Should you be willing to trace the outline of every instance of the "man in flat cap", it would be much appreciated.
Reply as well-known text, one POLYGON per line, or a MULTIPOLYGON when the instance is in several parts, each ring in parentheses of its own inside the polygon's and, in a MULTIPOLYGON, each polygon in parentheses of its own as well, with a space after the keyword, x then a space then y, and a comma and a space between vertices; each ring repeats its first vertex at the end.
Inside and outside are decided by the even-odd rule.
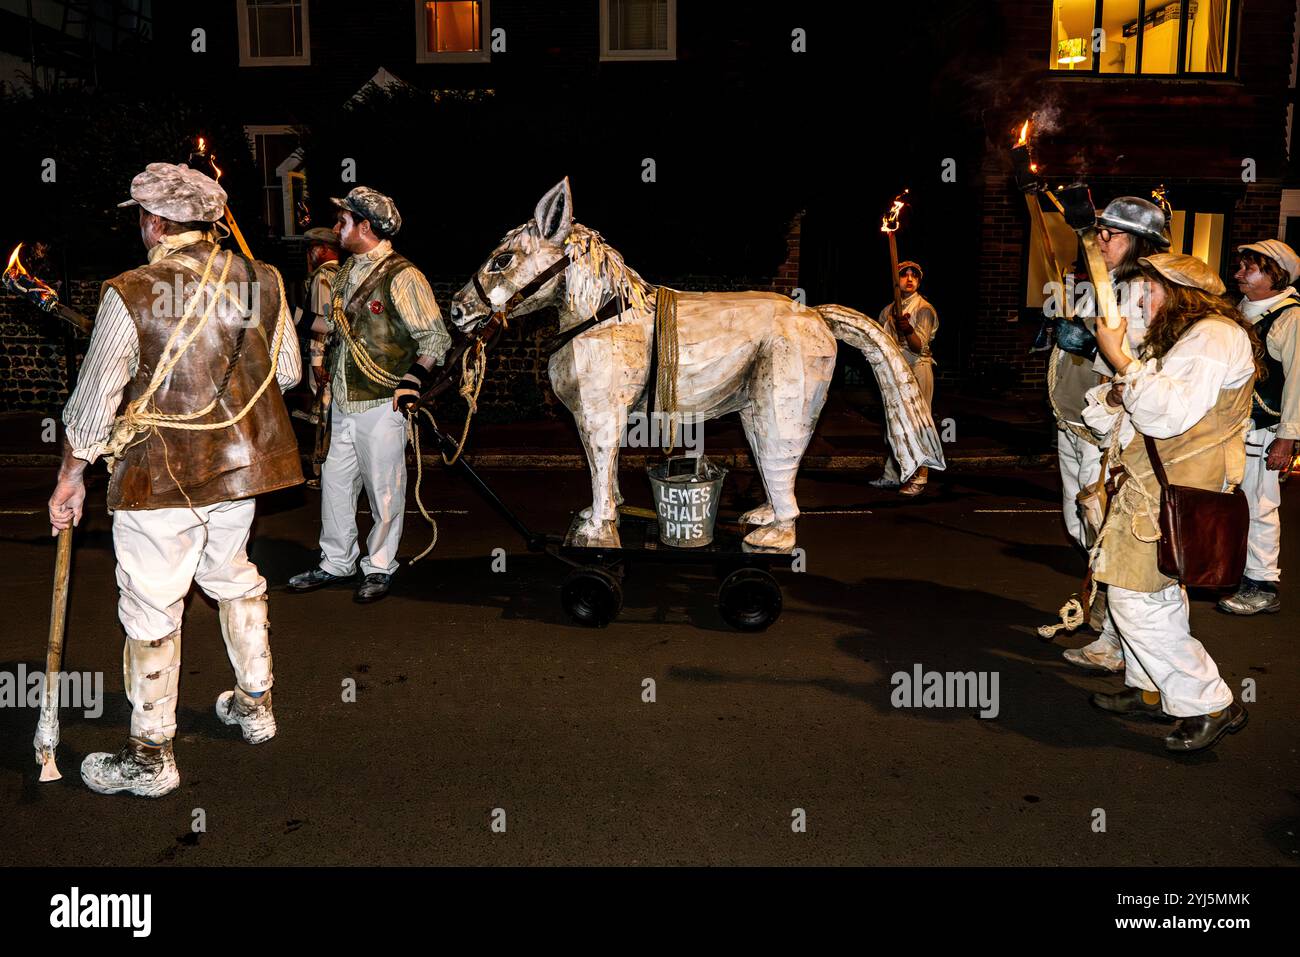
POLYGON ((82 764, 83 781, 96 792, 162 796, 180 785, 173 750, 181 660, 181 627, 184 602, 193 582, 217 602, 221 629, 237 685, 217 698, 216 713, 225 724, 239 726, 248 743, 263 743, 277 733, 271 706, 272 671, 265 581, 246 554, 256 495, 302 482, 298 449, 281 394, 299 380, 301 356, 276 270, 218 247, 214 223, 224 214, 226 195, 217 182, 184 165, 153 163, 132 180, 129 206, 136 205, 149 264, 106 281, 78 383, 65 408, 63 458, 48 514, 55 533, 80 522, 85 496, 84 473, 88 464, 103 456, 112 472, 108 492, 120 595, 117 613, 126 633, 124 680, 132 710, 128 743, 118 754, 91 753, 82 764))
POLYGON ((373 189, 356 186, 346 197, 331 200, 338 209, 335 231, 344 250, 351 254, 334 279, 328 331, 339 336, 330 373, 332 396, 330 449, 321 474, 322 502, 321 560, 318 567, 290 578, 289 588, 303 593, 354 577, 359 559, 363 578, 353 597, 362 604, 384 598, 398 565, 397 553, 404 521, 407 478, 405 462, 405 402, 417 397, 452 344, 426 277, 392 248, 392 238, 401 228, 401 217, 392 199, 373 189), (357 495, 364 487, 374 523, 367 542, 368 554, 361 559, 356 521, 357 495))
POLYGON ((1242 295, 1238 308, 1254 325, 1256 333, 1265 346, 1264 365, 1267 375, 1256 385, 1247 442, 1246 475, 1241 485, 1250 504, 1251 516, 1247 563, 1242 584, 1236 593, 1218 602, 1219 611, 1242 615, 1279 612, 1281 472, 1290 468, 1300 436, 1300 376, 1295 367, 1300 348, 1300 299, 1293 284, 1300 275, 1300 258, 1288 245, 1274 238, 1238 247, 1238 268, 1233 276, 1242 295))
MULTIPOLYGON (((927 405, 931 405, 934 391, 934 363, 930 346, 938 328, 937 314, 931 304, 919 294, 919 288, 923 275, 920 265, 912 261, 899 262, 898 273, 903 315, 895 318, 893 302, 881 309, 878 322, 901 347, 927 405)), ((899 488, 900 494, 911 496, 919 495, 924 491, 928 480, 928 468, 922 467, 900 488, 900 476, 896 459, 888 453, 883 475, 869 484, 883 488, 899 488)))

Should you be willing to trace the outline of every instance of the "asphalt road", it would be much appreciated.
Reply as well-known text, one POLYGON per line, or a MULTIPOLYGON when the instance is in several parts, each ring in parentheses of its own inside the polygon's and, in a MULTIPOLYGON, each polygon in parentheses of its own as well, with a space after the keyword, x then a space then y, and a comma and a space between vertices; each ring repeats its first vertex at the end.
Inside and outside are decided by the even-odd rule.
MULTIPOLYGON (((359 607, 342 588, 301 596, 283 593, 286 578, 313 565, 319 521, 316 492, 287 492, 261 502, 252 555, 270 581, 278 738, 251 748, 212 715, 212 701, 232 683, 213 604, 196 591, 187 605, 177 756, 183 786, 160 801, 95 795, 83 787, 76 769, 86 752, 119 748, 127 732, 109 526, 98 481, 76 547, 65 669, 105 673, 106 702, 98 720, 63 711, 62 782, 39 785, 30 742, 37 713, 25 707, 0 707, 0 864, 656 864, 1269 865, 1296 861, 1299 597, 1288 587, 1282 614, 1249 620, 1219 616, 1205 597, 1193 601, 1193 624, 1235 690, 1255 682, 1250 727, 1202 756, 1167 756, 1160 726, 1117 720, 1092 710, 1086 695, 1119 683, 1071 671, 1059 651, 1086 636, 1045 645, 1034 634, 1077 585, 1084 560, 1064 542, 1052 472, 940 476, 920 501, 871 490, 859 474, 806 475, 800 484, 806 572, 781 572, 786 611, 766 634, 729 631, 713 606, 716 584, 709 569, 633 568, 621 618, 604 631, 570 625, 556 599, 563 565, 525 552, 518 537, 453 474, 432 475, 426 497, 438 510, 442 536, 432 557, 398 575, 388 600, 359 607), (997 673, 999 714, 984 720, 971 708, 894 708, 890 676, 920 664, 927 670, 997 673), (494 548, 506 549, 506 571, 492 572, 494 548), (655 679, 655 702, 643 702, 643 679, 655 679), (494 809, 504 809, 505 833, 493 832, 494 809), (343 701, 345 680, 356 681, 356 702, 343 701), (805 813, 806 831, 792 829, 796 808, 805 813), (191 829, 199 808, 207 830, 191 829)), ((6 570, 0 672, 42 668, 54 550, 42 515, 51 475, 7 469, 0 507, 0 557, 6 570)), ((539 528, 557 532, 588 495, 585 472, 501 472, 489 480, 539 528)), ((732 474, 726 506, 749 506, 757 490, 752 475, 732 474)), ((409 514, 403 552, 412 556, 427 543, 428 528, 409 514)), ((623 483, 633 504, 650 504, 644 477, 628 474, 623 483)), ((1286 494, 1284 528, 1300 522, 1295 493, 1286 494)), ((1292 534, 1283 553, 1286 569, 1299 559, 1292 534)))

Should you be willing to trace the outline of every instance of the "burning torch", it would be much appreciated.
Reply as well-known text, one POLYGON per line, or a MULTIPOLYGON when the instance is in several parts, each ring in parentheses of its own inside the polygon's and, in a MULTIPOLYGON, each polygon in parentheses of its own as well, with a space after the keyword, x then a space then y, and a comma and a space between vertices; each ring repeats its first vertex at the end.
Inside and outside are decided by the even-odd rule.
POLYGON ((43 311, 63 319, 85 334, 89 335, 93 324, 90 318, 60 302, 57 290, 39 278, 29 274, 19 258, 23 244, 19 243, 11 253, 5 270, 0 279, 0 286, 11 293, 23 297, 43 311))
MULTIPOLYGON (((1032 222, 1039 231, 1054 274, 1060 275, 1061 265, 1055 256, 1049 230, 1044 219, 1040 197, 1052 205, 1078 237, 1084 251, 1085 264, 1093 289, 1101 321, 1110 329, 1118 328, 1121 322, 1118 306, 1108 270, 1101 255, 1096 228, 1096 211, 1087 185, 1079 182, 1051 191, 1038 178, 1039 166, 1032 159, 1029 139, 1031 121, 1027 118, 1020 128, 1018 140, 1011 150, 1016 181, 1026 198, 1032 222)), ((1126 337, 1122 344, 1122 352, 1129 358, 1135 358, 1126 337)), ((1071 312, 1067 297, 1062 297, 1066 316, 1071 312)))
POLYGON ((881 231, 887 235, 889 248, 891 268, 891 278, 894 302, 894 316, 896 322, 902 319, 902 300, 898 272, 898 254, 895 234, 899 228, 901 212, 906 206, 904 198, 910 190, 905 190, 895 197, 888 212, 882 219, 881 231))
MULTIPOLYGON (((191 161, 197 156, 200 160, 208 163, 213 171, 214 178, 218 183, 224 171, 216 163, 215 154, 208 151, 205 138, 201 135, 196 138, 196 150, 191 155, 191 161)), ((229 202, 227 202, 225 212, 225 222, 244 256, 250 260, 254 258, 252 253, 233 215, 229 202)))

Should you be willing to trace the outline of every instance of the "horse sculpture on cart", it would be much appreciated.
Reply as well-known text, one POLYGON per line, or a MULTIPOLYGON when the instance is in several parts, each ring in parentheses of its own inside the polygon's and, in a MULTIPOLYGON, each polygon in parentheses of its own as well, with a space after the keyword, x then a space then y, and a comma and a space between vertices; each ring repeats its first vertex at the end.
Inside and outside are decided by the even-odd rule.
POLYGON ((590 467, 593 500, 574 532, 573 545, 618 548, 618 456, 630 413, 663 409, 667 415, 704 421, 737 411, 768 500, 741 517, 754 528, 743 539, 747 549, 784 552, 794 549, 799 510, 794 493, 796 474, 823 406, 835 364, 837 339, 859 348, 871 366, 884 398, 888 438, 905 481, 918 467, 945 468, 934 421, 898 345, 869 317, 840 305, 805 306, 784 295, 766 292, 681 292, 647 284, 598 233, 573 220, 570 185, 567 177, 541 197, 532 220, 508 233, 453 301, 449 316, 467 336, 495 313, 521 315, 555 304, 559 310, 561 346, 550 355, 548 371, 555 394, 573 414, 590 467), (651 372, 663 361, 671 372, 667 381, 651 372))

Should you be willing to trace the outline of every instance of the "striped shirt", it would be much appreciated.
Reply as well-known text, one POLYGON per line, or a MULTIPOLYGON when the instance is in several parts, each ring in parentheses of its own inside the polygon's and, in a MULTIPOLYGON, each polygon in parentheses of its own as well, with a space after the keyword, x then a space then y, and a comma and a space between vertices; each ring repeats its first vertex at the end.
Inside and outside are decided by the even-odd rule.
MULTIPOLYGON (((124 390, 136 374, 140 357, 138 334, 135 323, 119 294, 110 287, 103 292, 94 323, 92 333, 76 387, 65 406, 62 418, 67 440, 76 457, 92 463, 97 456, 97 447, 107 439, 121 403, 124 390)), ((287 306, 282 296, 277 323, 286 324, 280 347, 276 379, 282 392, 296 384, 301 376, 301 359, 298 342, 287 306)), ((150 263, 172 258, 181 247, 204 238, 200 233, 183 233, 168 237, 151 251, 150 263)))
MULTIPOLYGON (((451 339, 446 329, 432 290, 426 278, 416 267, 401 269, 392 279, 391 296, 399 318, 416 342, 418 357, 433 357, 440 366, 451 346, 451 339)), ((351 257, 351 267, 339 270, 339 277, 347 272, 346 283, 342 291, 342 302, 346 305, 352 295, 378 265, 393 252, 391 242, 385 239, 368 252, 351 257)), ((393 402, 388 398, 349 402, 345 371, 346 344, 335 349, 332 374, 334 384, 332 390, 333 401, 342 413, 353 414, 393 402)), ((329 319, 330 332, 335 331, 332 314, 329 319)), ((397 370, 396 375, 401 376, 407 370, 397 370)))

